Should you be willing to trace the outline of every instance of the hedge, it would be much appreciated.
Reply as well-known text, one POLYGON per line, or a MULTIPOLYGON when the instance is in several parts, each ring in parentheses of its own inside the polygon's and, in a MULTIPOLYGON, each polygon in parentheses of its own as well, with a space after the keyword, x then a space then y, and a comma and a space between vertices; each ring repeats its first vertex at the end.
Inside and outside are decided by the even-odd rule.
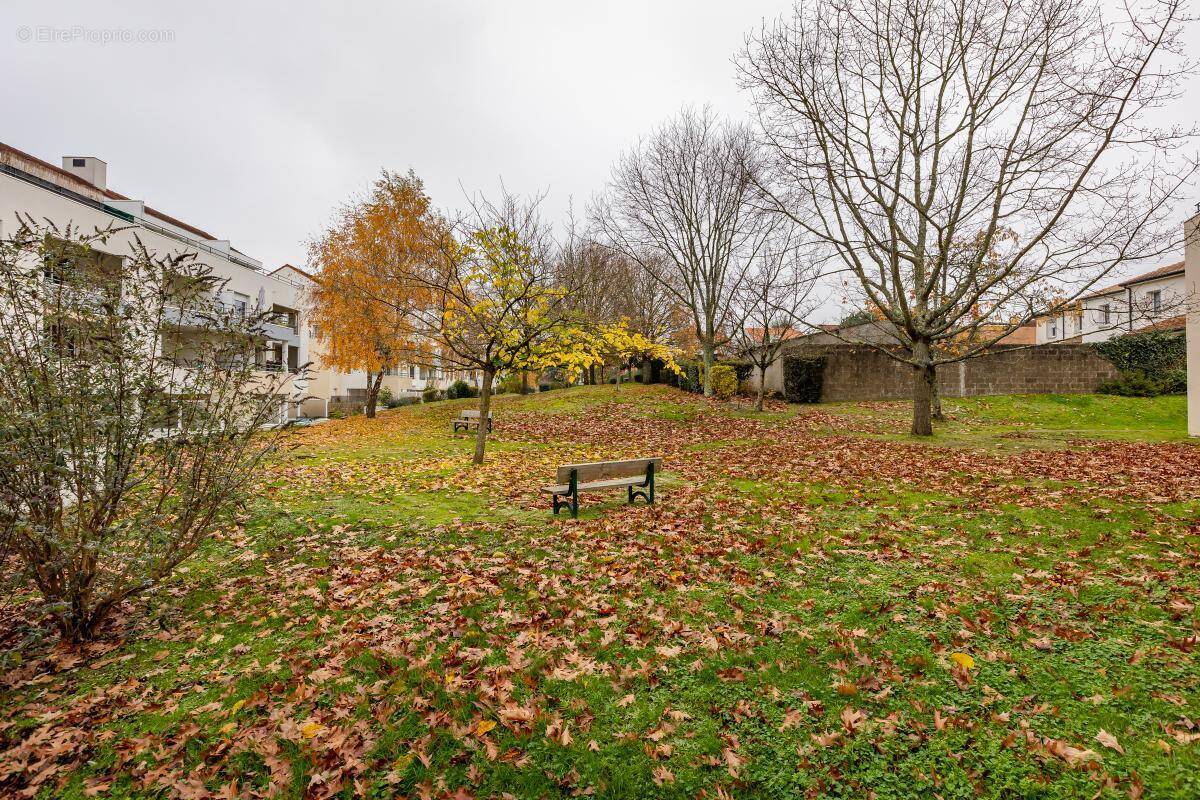
POLYGON ((826 356, 785 356, 783 360, 784 395, 788 402, 811 403, 819 403, 823 386, 823 377, 827 360, 826 356))
POLYGON ((1096 352, 1116 366, 1120 373, 1119 379, 1104 382, 1097 388, 1098 393, 1139 396, 1182 393, 1186 391, 1186 339, 1182 333, 1153 331, 1141 334, 1126 334, 1092 345, 1096 352))

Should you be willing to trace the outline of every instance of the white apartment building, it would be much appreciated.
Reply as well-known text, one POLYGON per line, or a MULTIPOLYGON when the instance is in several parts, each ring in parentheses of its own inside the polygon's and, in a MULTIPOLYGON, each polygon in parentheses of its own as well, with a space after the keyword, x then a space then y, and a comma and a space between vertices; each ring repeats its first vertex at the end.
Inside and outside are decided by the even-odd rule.
MULTIPOLYGON (((107 182, 107 163, 93 156, 66 156, 58 167, 0 142, 0 237, 16 229, 18 213, 52 221, 60 227, 72 225, 87 233, 112 227, 122 229, 101 245, 92 247, 118 257, 127 256, 136 235, 150 251, 164 254, 192 252, 220 278, 227 281, 219 301, 237 310, 273 312, 273 321, 265 326, 266 346, 258 358, 258 368, 264 373, 293 372, 309 360, 301 333, 301 287, 284 275, 271 275, 264 271, 261 263, 232 246, 230 242, 148 206, 143 200, 133 199, 110 189, 107 182)), ((169 346, 186 354, 188 338, 205 335, 199 324, 180 320, 169 346)), ((282 416, 295 416, 300 410, 284 399, 309 390, 294 377, 286 380, 280 391, 282 416)))
MULTIPOLYGON (((308 394, 312 397, 301 406, 304 416, 326 416, 328 412, 328 400, 341 398, 347 402, 359 397, 364 403, 368 384, 368 375, 363 369, 346 372, 334 369, 322 364, 320 344, 312 325, 306 321, 300 328, 301 342, 311 361, 308 394)), ((456 370, 439 366, 435 361, 431 364, 399 363, 385 370, 381 388, 389 391, 393 397, 418 396, 427 388, 432 387, 443 391, 460 378, 478 389, 481 384, 481 375, 476 371, 456 370)), ((300 305, 306 304, 306 290, 318 279, 307 270, 290 264, 285 264, 270 273, 300 287, 300 305)))
POLYGON ((1037 318, 1037 344, 1071 341, 1088 343, 1104 341, 1115 336, 1149 330, 1182 330, 1184 325, 1184 315, 1192 293, 1187 290, 1183 262, 1179 262, 1132 277, 1120 283, 1086 294, 1053 314, 1037 318))

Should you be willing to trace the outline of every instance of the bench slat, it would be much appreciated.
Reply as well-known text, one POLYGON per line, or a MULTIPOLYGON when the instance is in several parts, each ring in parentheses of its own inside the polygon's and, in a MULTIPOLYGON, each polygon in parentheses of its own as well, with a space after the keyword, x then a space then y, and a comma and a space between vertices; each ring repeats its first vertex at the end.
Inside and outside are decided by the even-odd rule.
POLYGON ((582 490, 583 484, 617 478, 644 477, 649 464, 653 462, 656 474, 661 471, 662 458, 652 458, 567 465, 558 467, 555 480, 562 484, 569 483, 572 470, 577 470, 577 480, 582 490))
MULTIPOLYGON (((469 419, 478 419, 481 413, 477 410, 465 410, 460 413, 460 418, 469 419)), ((492 418, 493 414, 489 410, 488 418, 492 418)))
MULTIPOLYGON (((643 475, 582 483, 577 484, 577 489, 581 492, 594 489, 601 489, 641 485, 645 479, 643 475)), ((566 494, 569 490, 569 484, 541 486, 542 493, 559 494, 566 494)))

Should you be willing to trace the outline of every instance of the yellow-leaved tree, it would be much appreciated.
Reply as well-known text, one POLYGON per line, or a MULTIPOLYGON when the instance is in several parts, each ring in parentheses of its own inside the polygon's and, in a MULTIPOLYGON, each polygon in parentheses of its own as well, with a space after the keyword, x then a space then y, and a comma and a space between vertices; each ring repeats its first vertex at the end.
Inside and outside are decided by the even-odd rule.
POLYGON ((651 339, 642 333, 631 329, 628 320, 623 318, 614 324, 597 325, 577 315, 575 319, 555 332, 540 350, 535 367, 542 369, 557 367, 565 371, 569 380, 573 381, 596 366, 615 363, 619 366, 616 385, 619 389, 622 373, 620 367, 635 360, 656 360, 678 375, 681 371, 676 361, 678 349, 651 339))
POLYGON ((406 278, 423 289, 425 302, 411 307, 423 333, 437 347, 442 363, 481 373, 480 416, 473 462, 483 463, 494 380, 499 373, 538 369, 553 348, 564 341, 557 335, 569 321, 565 293, 552 279, 553 240, 547 228, 538 220, 535 202, 525 206, 508 197, 500 208, 489 205, 478 212, 475 222, 455 225, 454 234, 437 238, 438 258, 417 266, 406 278))
POLYGON ((431 302, 430 288, 410 276, 423 272, 441 254, 440 242, 449 234, 445 221, 433 210, 421 180, 413 173, 401 174, 384 171, 367 196, 343 205, 329 229, 309 245, 310 259, 317 272, 309 297, 309 310, 321 351, 318 357, 322 366, 344 371, 362 370, 367 373, 366 416, 374 418, 384 372, 401 361, 430 358, 429 338, 422 336, 415 310, 431 302))

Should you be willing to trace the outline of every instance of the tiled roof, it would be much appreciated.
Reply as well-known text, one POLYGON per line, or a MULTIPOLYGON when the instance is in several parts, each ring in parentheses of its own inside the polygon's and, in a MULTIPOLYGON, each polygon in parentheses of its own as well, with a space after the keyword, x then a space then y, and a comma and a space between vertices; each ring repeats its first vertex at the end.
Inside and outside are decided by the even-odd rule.
MULTIPOLYGON (((794 339, 803 336, 801 332, 790 326, 779 326, 771 328, 770 333, 772 338, 776 341, 784 341, 794 339)), ((764 330, 760 327, 747 327, 745 330, 746 335, 753 341, 760 342, 764 340, 764 330)))
POLYGON ((1129 286, 1160 278, 1169 277, 1178 274, 1183 274, 1185 266, 1184 260, 1179 262, 1153 270, 1125 281, 1122 285, 1129 286))
POLYGON ((1123 290, 1127 287, 1153 280, 1183 274, 1185 265, 1183 260, 1133 277, 1124 281, 1105 288, 1093 291, 1083 296, 1079 299, 1088 299, 1107 295, 1123 290))
POLYGON ((1137 329, 1133 333, 1163 332, 1185 330, 1186 326, 1186 315, 1181 314, 1176 316, 1165 319, 1137 329))
POLYGON ((1036 344, 1036 326, 1031 324, 1018 327, 998 340, 995 344, 1008 345, 1029 345, 1036 344))

